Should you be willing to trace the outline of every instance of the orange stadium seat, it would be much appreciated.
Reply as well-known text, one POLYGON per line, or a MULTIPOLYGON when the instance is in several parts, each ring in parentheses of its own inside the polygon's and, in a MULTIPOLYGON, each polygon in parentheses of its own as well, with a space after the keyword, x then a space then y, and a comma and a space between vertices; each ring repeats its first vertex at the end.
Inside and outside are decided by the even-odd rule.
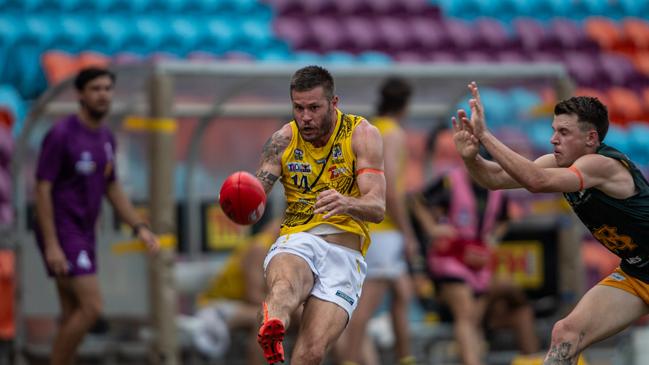
POLYGON ((608 90, 609 103, 607 104, 609 108, 609 116, 612 122, 623 125, 631 121, 642 119, 644 112, 643 104, 637 93, 630 89, 619 87, 613 87, 608 90))
POLYGON ((55 84, 75 74, 78 69, 78 64, 76 58, 68 53, 57 51, 48 51, 41 56, 41 60, 46 77, 50 84, 55 84))
POLYGON ((633 58, 634 65, 636 69, 645 75, 649 76, 649 50, 638 50, 640 51, 636 52, 633 58))
POLYGON ((92 66, 99 67, 107 67, 110 62, 110 58, 100 53, 89 51, 80 53, 77 59, 77 67, 80 69, 92 66))
POLYGON ((649 23, 644 20, 637 18, 628 18, 622 22, 622 29, 626 39, 628 39, 630 43, 636 51, 639 50, 649 50, 649 23))
POLYGON ((641 118, 641 120, 649 122, 649 87, 642 90, 642 91, 640 95, 644 108, 645 112, 645 114, 643 118, 641 118))
POLYGON ((586 34, 604 49, 609 50, 621 50, 628 46, 628 43, 625 38, 623 33, 616 23, 609 18, 599 17, 589 17, 585 23, 586 34))
POLYGON ((608 95, 596 89, 581 87, 580 87, 575 90, 574 95, 577 96, 590 96, 597 97, 600 101, 606 105, 608 105, 609 98, 608 95))

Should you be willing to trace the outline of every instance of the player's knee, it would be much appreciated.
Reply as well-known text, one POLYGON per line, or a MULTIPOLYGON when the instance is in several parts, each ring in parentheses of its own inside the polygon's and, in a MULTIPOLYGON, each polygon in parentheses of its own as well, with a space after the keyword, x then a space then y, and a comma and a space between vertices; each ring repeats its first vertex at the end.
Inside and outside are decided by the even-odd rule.
POLYGON ((578 339, 579 335, 579 329, 575 322, 568 317, 558 321, 555 324, 552 331, 552 343, 557 343, 574 342, 578 339))
POLYGON ((275 295, 284 298, 289 298, 297 295, 297 287, 290 280, 282 279, 276 279, 271 285, 270 292, 275 295))
POLYGON ((326 351, 323 341, 306 341, 301 348, 298 354, 296 354, 299 360, 296 362, 307 364, 319 364, 323 361, 326 351))
POLYGON ((80 306, 81 312, 86 320, 94 323, 99 317, 103 309, 101 300, 97 299, 93 300, 87 300, 82 302, 80 306))

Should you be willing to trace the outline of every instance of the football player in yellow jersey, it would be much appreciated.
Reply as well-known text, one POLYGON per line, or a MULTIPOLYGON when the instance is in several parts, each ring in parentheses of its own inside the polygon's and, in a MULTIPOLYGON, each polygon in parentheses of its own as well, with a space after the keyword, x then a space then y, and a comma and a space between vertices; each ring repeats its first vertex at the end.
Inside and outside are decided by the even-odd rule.
POLYGON ((409 342, 408 307, 412 290, 411 280, 408 270, 406 259, 416 255, 418 245, 408 216, 405 199, 405 169, 407 162, 406 135, 400 124, 406 113, 412 89, 409 83, 399 78, 390 78, 381 85, 377 116, 372 120, 372 124, 377 127, 382 135, 385 161, 386 193, 387 212, 383 222, 370 225, 372 244, 365 257, 368 267, 367 279, 364 285, 362 296, 356 312, 341 341, 342 357, 347 365, 373 362, 368 359, 362 359, 361 353, 358 349, 362 347, 366 331, 366 326, 388 290, 392 291, 391 312, 396 342, 396 352, 400 364, 415 364, 415 358, 411 356, 409 342))
POLYGON ((363 254, 370 243, 367 222, 377 223, 383 220, 385 209, 385 185, 382 140, 378 130, 362 117, 345 114, 337 108, 339 98, 335 95, 333 78, 327 70, 318 66, 309 66, 296 71, 290 81, 290 94, 294 119, 272 135, 263 148, 261 163, 256 175, 268 194, 279 178, 284 186, 287 206, 279 237, 269 251, 264 263, 268 293, 262 306, 262 321, 257 338, 269 363, 284 361, 283 339, 291 315, 300 305, 304 304, 298 335, 291 358, 291 364, 320 364, 329 348, 344 330, 359 299, 366 270, 363 254))

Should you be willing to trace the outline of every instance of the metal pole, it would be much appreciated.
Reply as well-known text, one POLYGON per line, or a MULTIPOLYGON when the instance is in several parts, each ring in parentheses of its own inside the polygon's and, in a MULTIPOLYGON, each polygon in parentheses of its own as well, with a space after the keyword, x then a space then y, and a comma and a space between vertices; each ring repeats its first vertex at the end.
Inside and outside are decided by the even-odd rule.
MULTIPOLYGON (((150 97, 151 107, 150 112, 151 122, 149 145, 150 164, 149 181, 150 195, 149 206, 150 218, 153 230, 158 234, 175 234, 175 204, 173 184, 175 158, 174 154, 175 138, 174 132, 163 128, 157 128, 158 122, 172 116, 173 94, 173 84, 170 76, 157 74, 153 74, 150 85, 150 97)), ((155 361, 162 364, 175 365, 180 363, 178 355, 178 346, 176 337, 175 320, 177 312, 175 286, 173 278, 174 250, 161 250, 159 254, 149 258, 149 277, 150 305, 152 316, 152 322, 156 333, 154 347, 155 361)))

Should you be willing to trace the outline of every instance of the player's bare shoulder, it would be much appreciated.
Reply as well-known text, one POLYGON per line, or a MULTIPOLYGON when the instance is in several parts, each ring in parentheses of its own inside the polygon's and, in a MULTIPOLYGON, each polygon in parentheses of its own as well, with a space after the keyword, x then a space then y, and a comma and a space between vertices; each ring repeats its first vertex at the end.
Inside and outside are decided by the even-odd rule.
POLYGON ((262 154, 262 163, 278 163, 283 153, 290 143, 293 135, 290 123, 286 123, 268 139, 263 147, 262 154))
POLYGON ((381 135, 378 129, 373 125, 365 119, 362 119, 354 130, 352 136, 352 144, 355 151, 360 148, 368 144, 373 144, 378 143, 382 149, 382 140, 381 135))

